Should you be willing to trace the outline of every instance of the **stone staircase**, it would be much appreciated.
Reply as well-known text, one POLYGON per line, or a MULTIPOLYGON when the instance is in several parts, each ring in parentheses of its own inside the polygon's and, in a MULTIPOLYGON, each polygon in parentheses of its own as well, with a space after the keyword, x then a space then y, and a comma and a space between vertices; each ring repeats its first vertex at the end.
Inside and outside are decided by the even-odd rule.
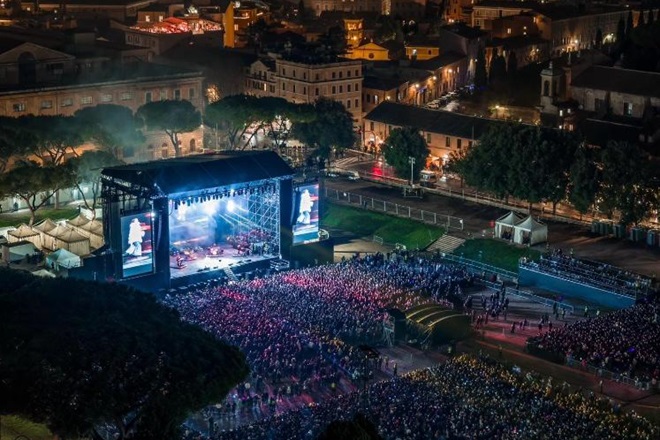
POLYGON ((427 249, 427 251, 432 252, 440 252, 446 254, 451 253, 463 244, 466 240, 446 234, 445 234, 430 245, 427 249))
POLYGON ((225 267, 223 270, 227 277, 229 281, 234 282, 240 281, 238 279, 230 267, 225 267))

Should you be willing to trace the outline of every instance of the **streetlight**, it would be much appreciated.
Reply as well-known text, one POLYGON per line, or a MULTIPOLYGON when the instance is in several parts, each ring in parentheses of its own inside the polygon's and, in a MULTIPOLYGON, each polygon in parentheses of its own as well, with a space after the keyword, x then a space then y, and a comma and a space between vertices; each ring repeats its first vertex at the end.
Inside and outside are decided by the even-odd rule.
POLYGON ((410 156, 409 155, 408 162, 409 160, 411 174, 410 175, 410 183, 412 188, 414 184, 413 177, 414 179, 414 166, 416 162, 416 160, 414 157, 410 156))

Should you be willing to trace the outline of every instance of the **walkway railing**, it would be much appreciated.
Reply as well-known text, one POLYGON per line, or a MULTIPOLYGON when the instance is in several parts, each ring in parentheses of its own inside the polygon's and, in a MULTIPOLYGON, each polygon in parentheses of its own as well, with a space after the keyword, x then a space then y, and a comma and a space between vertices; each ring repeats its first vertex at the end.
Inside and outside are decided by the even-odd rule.
POLYGON ((342 203, 358 206, 363 208, 395 215, 399 217, 412 219, 425 223, 444 227, 448 230, 453 229, 462 231, 464 226, 462 218, 454 217, 449 215, 441 214, 391 202, 377 199, 370 197, 334 189, 326 186, 325 191, 326 198, 342 203))
POLYGON ((444 254, 443 259, 466 266, 473 270, 498 274, 509 281, 516 281, 518 277, 517 273, 506 270, 496 266, 491 265, 478 261, 451 254, 444 254))
POLYGON ((544 305, 548 307, 552 307, 556 302, 558 309, 566 309, 571 315, 575 315, 575 307, 571 305, 548 298, 543 297, 535 294, 528 290, 524 290, 508 287, 507 286, 506 291, 506 295, 514 295, 522 297, 544 305))

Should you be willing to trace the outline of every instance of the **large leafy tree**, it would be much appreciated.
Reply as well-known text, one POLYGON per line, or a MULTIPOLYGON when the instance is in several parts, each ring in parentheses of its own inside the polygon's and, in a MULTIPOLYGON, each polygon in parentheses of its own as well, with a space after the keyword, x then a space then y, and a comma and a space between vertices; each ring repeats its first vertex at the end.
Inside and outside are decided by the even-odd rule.
POLYGON ((101 173, 103 168, 122 164, 123 162, 118 159, 112 153, 105 150, 98 150, 94 151, 86 151, 81 156, 71 159, 68 164, 73 172, 73 183, 79 191, 82 197, 85 207, 95 213, 100 192, 101 182, 101 173), (84 190, 85 187, 89 188, 89 196, 84 190))
POLYGON ((83 136, 101 149, 111 154, 116 158, 121 157, 121 153, 124 148, 134 148, 142 144, 145 139, 141 130, 142 126, 141 120, 135 117, 129 108, 122 106, 110 104, 104 104, 91 107, 86 107, 76 112, 75 116, 78 120, 83 131, 83 136))
POLYGON ((0 117, 0 175, 6 171, 13 160, 24 158, 28 150, 27 150, 24 139, 21 137, 27 134, 17 127, 15 118, 5 117, 0 117))
POLYGON ((189 100, 163 100, 146 103, 137 110, 137 116, 141 118, 148 130, 157 131, 164 131, 170 140, 174 149, 176 157, 180 157, 182 153, 179 137, 182 133, 187 133, 195 131, 200 127, 202 119, 200 113, 189 100))
POLYGON ((650 164, 649 155, 635 144, 624 142, 610 141, 601 153, 602 169, 602 182, 599 194, 600 200, 599 208, 611 217, 615 211, 619 212, 622 224, 637 224, 648 216, 657 203, 657 189, 652 186, 655 177, 650 164))
POLYGON ((51 164, 41 165, 34 161, 20 161, 8 171, 0 176, 0 194, 17 196, 25 202, 30 212, 30 226, 34 223, 37 210, 49 203, 58 190, 72 186, 74 182, 72 168, 67 164, 55 165, 51 164))
POLYGON ((599 150, 582 145, 576 151, 573 161, 570 168, 569 183, 569 201, 580 214, 585 214, 591 209, 595 202, 600 186, 600 182, 601 178, 598 166, 599 160, 599 150))
POLYGON ((179 427, 189 413, 221 400, 230 389, 246 377, 248 370, 244 357, 236 348, 228 346, 199 328, 181 321, 177 313, 157 303, 153 297, 121 285, 92 283, 71 279, 40 279, 3 268, 0 272, 3 282, 0 286, 0 396, 0 413, 14 413, 44 423, 61 438, 89 437, 95 426, 110 424, 115 427, 120 439, 174 439, 180 436, 179 427))
POLYGON ((340 151, 351 147, 355 144, 356 136, 353 130, 353 118, 351 113, 339 102, 325 98, 321 98, 314 105, 315 118, 311 121, 307 122, 297 122, 293 124, 292 133, 293 137, 315 149, 319 157, 325 159, 329 158, 330 154, 333 149, 340 151))
POLYGON ((63 163, 69 155, 76 155, 76 148, 85 142, 83 126, 77 118, 70 116, 37 116, 29 115, 20 117, 15 120, 16 137, 22 144, 28 154, 33 155, 41 160, 43 164, 52 164, 57 165, 63 163))
POLYGON ((426 161, 430 153, 427 143, 417 129, 413 127, 394 128, 390 133, 384 144, 381 147, 382 154, 388 164, 394 167, 396 175, 401 178, 418 178, 420 171, 425 168, 426 161), (412 172, 413 176, 411 176, 411 169, 410 158, 413 158, 415 162, 412 168, 412 172))
POLYGON ((253 96, 240 94, 228 96, 207 106, 204 118, 206 125, 215 129, 224 132, 229 149, 243 149, 248 146, 252 138, 256 135, 259 128, 257 124, 265 118, 265 110, 257 103, 261 100, 253 96))

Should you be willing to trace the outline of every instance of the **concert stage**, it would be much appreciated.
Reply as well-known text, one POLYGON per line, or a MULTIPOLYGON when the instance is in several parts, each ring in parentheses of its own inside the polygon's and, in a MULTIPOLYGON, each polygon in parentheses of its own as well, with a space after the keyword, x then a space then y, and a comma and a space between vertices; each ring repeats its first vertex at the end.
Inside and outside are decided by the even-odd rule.
MULTIPOLYGON (((233 274, 270 266, 268 262, 289 256, 296 234, 296 221, 294 217, 294 192, 291 169, 275 152, 231 152, 208 154, 108 168, 102 172, 102 196, 104 205, 104 227, 112 261, 108 265, 111 278, 145 290, 155 291, 195 283, 197 279, 212 279, 216 275, 221 278, 224 271, 231 278, 233 274)), ((303 209, 311 211, 315 200, 309 189, 305 189, 303 209)), ((305 227, 319 221, 315 212, 300 214, 305 227)))

